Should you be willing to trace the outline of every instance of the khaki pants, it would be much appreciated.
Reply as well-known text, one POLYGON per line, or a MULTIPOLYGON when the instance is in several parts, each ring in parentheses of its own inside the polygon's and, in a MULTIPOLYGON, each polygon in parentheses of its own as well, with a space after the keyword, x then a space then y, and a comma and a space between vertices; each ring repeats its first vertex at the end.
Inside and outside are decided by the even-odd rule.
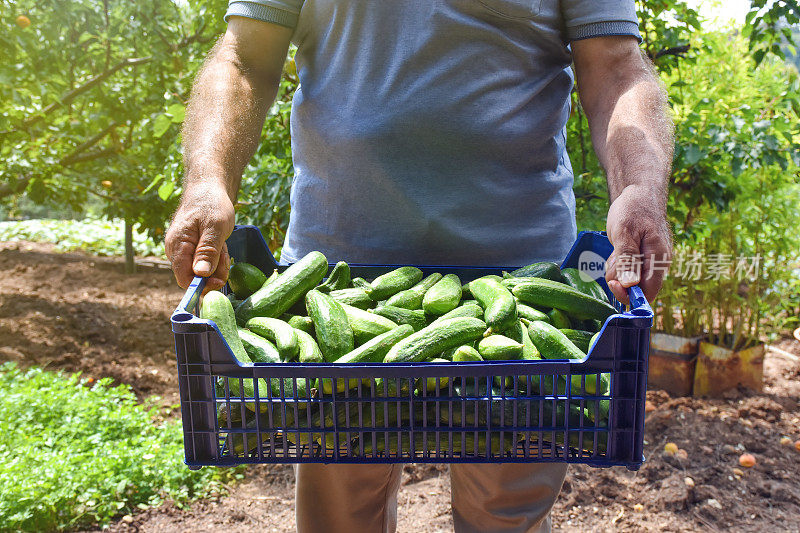
MULTIPOLYGON (((528 532, 550 533, 549 512, 561 488, 567 469, 565 464, 552 463, 522 464, 452 464, 450 468, 451 478, 451 498, 454 524, 456 533, 489 532, 495 533, 528 532)), ((299 533, 393 533, 397 524, 397 493, 400 486, 402 465, 339 465, 301 464, 295 466, 296 482, 296 507, 297 529, 299 533)))

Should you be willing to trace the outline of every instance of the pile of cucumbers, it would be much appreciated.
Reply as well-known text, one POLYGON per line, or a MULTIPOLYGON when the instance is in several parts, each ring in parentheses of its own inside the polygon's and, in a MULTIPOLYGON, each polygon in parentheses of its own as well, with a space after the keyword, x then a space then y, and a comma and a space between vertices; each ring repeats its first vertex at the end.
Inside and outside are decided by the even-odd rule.
MULTIPOLYGON (((499 276, 487 275, 465 284, 454 274, 432 273, 426 276, 415 266, 401 266, 370 281, 352 276, 347 262, 338 262, 330 271, 326 256, 315 250, 281 272, 268 275, 246 262, 232 264, 228 281, 232 294, 211 291, 203 297, 200 316, 214 321, 239 362, 362 363, 449 362, 558 359, 583 359, 593 344, 605 319, 617 312, 597 282, 584 280, 575 269, 560 269, 555 263, 539 262, 499 276)), ((317 382, 290 378, 263 380, 226 380, 229 391, 218 390, 218 396, 254 398, 258 387, 258 397, 310 398, 342 393, 362 387, 362 398, 437 394, 439 389, 450 386, 448 377, 416 380, 324 379, 317 382)), ((563 377, 496 378, 492 386, 496 395, 513 395, 514 390, 535 394, 565 394, 568 386, 572 395, 608 395, 609 375, 573 375, 569 384, 563 377)), ((583 413, 584 424, 607 424, 608 400, 588 401, 583 413)), ((570 418, 581 416, 578 406, 569 406, 570 418)), ((271 403, 260 402, 262 415, 271 403)), ((555 414, 563 421, 566 408, 555 414)), ((457 395, 466 384, 457 382, 457 395)), ((255 403, 249 402, 246 407, 255 412, 255 403)))

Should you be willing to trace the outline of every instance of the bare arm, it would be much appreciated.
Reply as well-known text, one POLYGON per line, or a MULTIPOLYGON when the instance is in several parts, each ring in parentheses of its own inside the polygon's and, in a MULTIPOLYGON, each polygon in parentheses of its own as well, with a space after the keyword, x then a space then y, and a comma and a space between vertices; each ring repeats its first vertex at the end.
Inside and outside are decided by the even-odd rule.
POLYGON ((194 275, 211 276, 206 287, 212 289, 221 287, 227 279, 229 260, 224 242, 232 231, 234 223, 233 208, 243 170, 257 148, 265 116, 276 94, 292 31, 284 27, 239 17, 231 17, 226 33, 212 50, 196 79, 187 110, 182 134, 185 172, 183 195, 166 237, 166 252, 180 287, 187 287, 194 275))
POLYGON ((667 113, 665 93, 649 62, 641 53, 634 37, 603 37, 574 42, 573 49, 579 94, 589 122, 594 148, 607 175, 611 204, 606 229, 615 250, 608 263, 606 276, 609 286, 620 301, 627 302, 626 288, 640 283, 646 297, 652 302, 662 285, 664 274, 657 263, 671 258, 671 235, 666 218, 667 189, 673 153, 673 124, 667 113), (642 257, 637 270, 631 257, 642 257))

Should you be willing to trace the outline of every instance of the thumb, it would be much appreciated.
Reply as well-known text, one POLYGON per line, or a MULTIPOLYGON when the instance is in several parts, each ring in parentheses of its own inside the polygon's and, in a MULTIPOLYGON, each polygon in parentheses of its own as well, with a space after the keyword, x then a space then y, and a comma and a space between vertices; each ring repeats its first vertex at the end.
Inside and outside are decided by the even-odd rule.
POLYGON ((218 225, 208 225, 203 228, 197 245, 195 249, 193 260, 193 270, 196 276, 207 277, 214 273, 217 267, 224 242, 223 236, 218 225))
POLYGON ((614 251, 609 262, 609 271, 607 277, 610 280, 617 280, 623 287, 627 288, 640 283, 642 260, 639 247, 639 243, 634 240, 631 235, 623 235, 617 237, 613 243, 614 247, 614 251))

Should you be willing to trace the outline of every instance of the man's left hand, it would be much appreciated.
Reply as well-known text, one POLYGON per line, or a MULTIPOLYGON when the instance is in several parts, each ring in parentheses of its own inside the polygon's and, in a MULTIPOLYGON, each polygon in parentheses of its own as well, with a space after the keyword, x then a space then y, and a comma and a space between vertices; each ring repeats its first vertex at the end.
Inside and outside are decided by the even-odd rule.
POLYGON ((632 185, 625 188, 612 204, 609 211, 607 221, 607 232, 614 249, 606 265, 606 279, 611 290, 620 302, 629 303, 626 289, 634 285, 640 285, 648 301, 652 303, 661 288, 672 254, 672 239, 663 206, 656 200, 654 191, 648 191, 645 187, 632 185))

